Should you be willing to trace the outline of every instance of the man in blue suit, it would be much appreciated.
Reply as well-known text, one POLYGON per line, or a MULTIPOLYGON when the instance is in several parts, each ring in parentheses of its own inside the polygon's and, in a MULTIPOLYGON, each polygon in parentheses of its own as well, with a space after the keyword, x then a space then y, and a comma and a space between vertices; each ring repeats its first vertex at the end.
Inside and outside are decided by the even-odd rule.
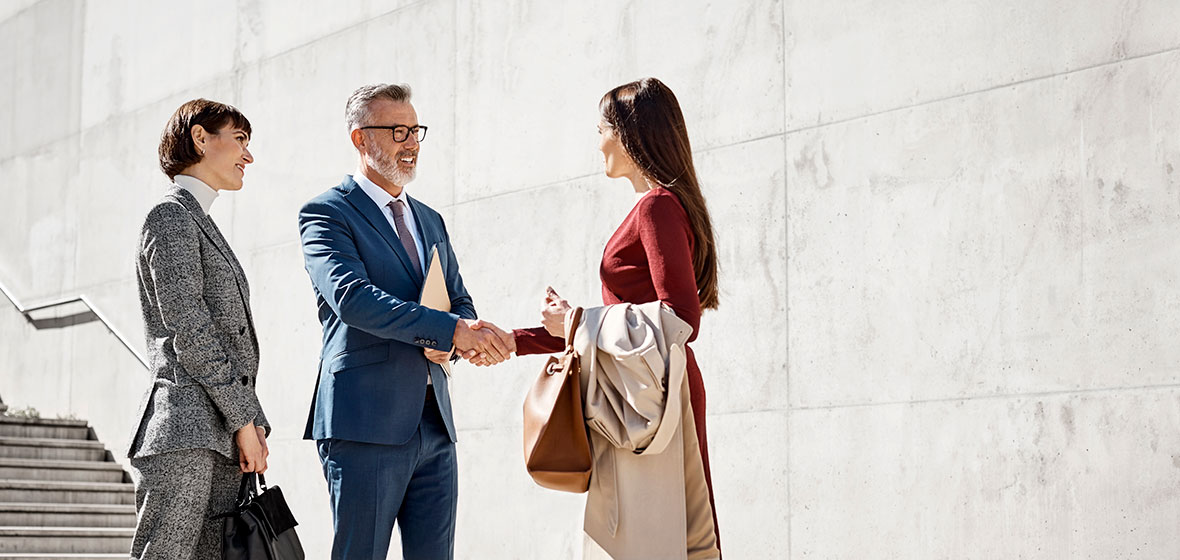
POLYGON ((299 222, 306 268, 314 288, 324 336, 319 375, 304 438, 316 440, 335 520, 332 559, 385 559, 395 523, 400 530, 405 559, 453 559, 457 495, 456 439, 446 374, 441 364, 460 355, 484 366, 506 360, 515 349, 511 336, 487 323, 477 323, 475 309, 463 283, 443 219, 437 212, 407 195, 404 187, 414 178, 418 155, 427 127, 420 126, 406 85, 377 84, 360 88, 349 98, 346 114, 352 142, 361 157, 357 173, 307 203, 300 211, 299 222), (451 313, 434 310, 418 304, 430 255, 436 251, 451 299, 451 313))

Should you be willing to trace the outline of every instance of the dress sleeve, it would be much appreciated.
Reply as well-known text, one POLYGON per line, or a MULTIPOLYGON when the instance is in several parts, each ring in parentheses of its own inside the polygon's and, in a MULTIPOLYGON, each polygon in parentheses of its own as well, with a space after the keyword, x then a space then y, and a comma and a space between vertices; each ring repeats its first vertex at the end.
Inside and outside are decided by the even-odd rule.
POLYGON ((692 260, 693 250, 693 234, 684 209, 673 196, 650 196, 641 202, 636 216, 641 242, 647 258, 653 285, 658 298, 670 306, 677 316, 691 325, 693 332, 691 340, 695 339, 701 316, 700 303, 692 260))
POLYGON ((542 327, 536 327, 525 329, 514 329, 513 334, 517 349, 517 355, 543 354, 557 353, 563 351, 566 345, 565 340, 551 335, 542 327))

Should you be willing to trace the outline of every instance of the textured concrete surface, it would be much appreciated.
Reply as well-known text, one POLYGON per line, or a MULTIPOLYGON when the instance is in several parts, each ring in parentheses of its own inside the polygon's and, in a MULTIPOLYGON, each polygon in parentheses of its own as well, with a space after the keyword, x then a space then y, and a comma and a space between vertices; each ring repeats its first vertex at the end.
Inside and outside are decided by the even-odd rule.
MULTIPOLYGON (((143 1, 19 0, 0 5, 0 190, 7 212, 0 224, 0 278, 28 303, 85 292, 136 342, 142 337, 133 266, 138 226, 164 184, 155 155, 160 128, 178 104, 199 95, 236 104, 255 128, 245 190, 220 197, 212 212, 247 269, 262 348, 261 398, 274 425, 271 475, 293 504, 310 558, 326 558, 331 522, 314 447, 300 438, 314 380, 320 334, 294 228, 297 207, 355 168, 342 119, 344 100, 360 84, 381 81, 412 83, 419 116, 431 128, 412 193, 445 215, 469 287, 483 316, 508 327, 534 326, 545 285, 580 303, 597 303, 601 247, 635 200, 628 184, 603 177, 594 128, 598 98, 610 87, 649 74, 667 81, 681 100, 720 247, 722 309, 705 314, 696 351, 705 377, 718 508, 727 558, 1180 558, 1180 439, 1180 349, 1180 83, 1180 4, 1170 0, 1096 2, 892 2, 792 0, 574 3, 456 0, 328 3, 272 0, 187 4, 143 1)), ((529 356, 493 369, 457 368, 453 390, 460 441, 459 558, 580 558, 582 497, 542 490, 523 473, 519 403, 542 359, 529 356)), ((139 365, 97 324, 39 332, 0 304, 0 391, 9 405, 87 418, 110 447, 124 444, 146 381, 139 365)))

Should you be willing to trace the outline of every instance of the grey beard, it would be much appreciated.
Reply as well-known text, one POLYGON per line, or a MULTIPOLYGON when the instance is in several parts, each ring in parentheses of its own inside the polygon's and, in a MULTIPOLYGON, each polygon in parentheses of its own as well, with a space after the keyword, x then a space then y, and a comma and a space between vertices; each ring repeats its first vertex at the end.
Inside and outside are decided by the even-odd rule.
POLYGON ((408 173, 399 169, 395 161, 386 152, 380 151, 370 158, 371 166, 382 176, 394 184, 403 187, 415 179, 416 173, 416 168, 411 169, 408 173))

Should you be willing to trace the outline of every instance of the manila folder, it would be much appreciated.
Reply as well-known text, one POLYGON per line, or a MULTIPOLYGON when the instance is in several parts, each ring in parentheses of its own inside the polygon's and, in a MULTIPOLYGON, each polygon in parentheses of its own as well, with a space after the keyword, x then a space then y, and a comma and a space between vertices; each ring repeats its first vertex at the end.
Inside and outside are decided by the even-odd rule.
POLYGON ((447 289, 444 275, 438 257, 438 249, 434 246, 431 253, 428 269, 420 299, 420 304, 432 309, 447 312, 451 311, 451 300, 447 289))
MULTIPOLYGON (((447 289, 444 275, 438 257, 438 248, 433 246, 429 262, 428 271, 425 279, 419 303, 428 308, 446 312, 451 311, 451 300, 447 289)), ((451 362, 441 364, 448 377, 451 373, 451 362)))

